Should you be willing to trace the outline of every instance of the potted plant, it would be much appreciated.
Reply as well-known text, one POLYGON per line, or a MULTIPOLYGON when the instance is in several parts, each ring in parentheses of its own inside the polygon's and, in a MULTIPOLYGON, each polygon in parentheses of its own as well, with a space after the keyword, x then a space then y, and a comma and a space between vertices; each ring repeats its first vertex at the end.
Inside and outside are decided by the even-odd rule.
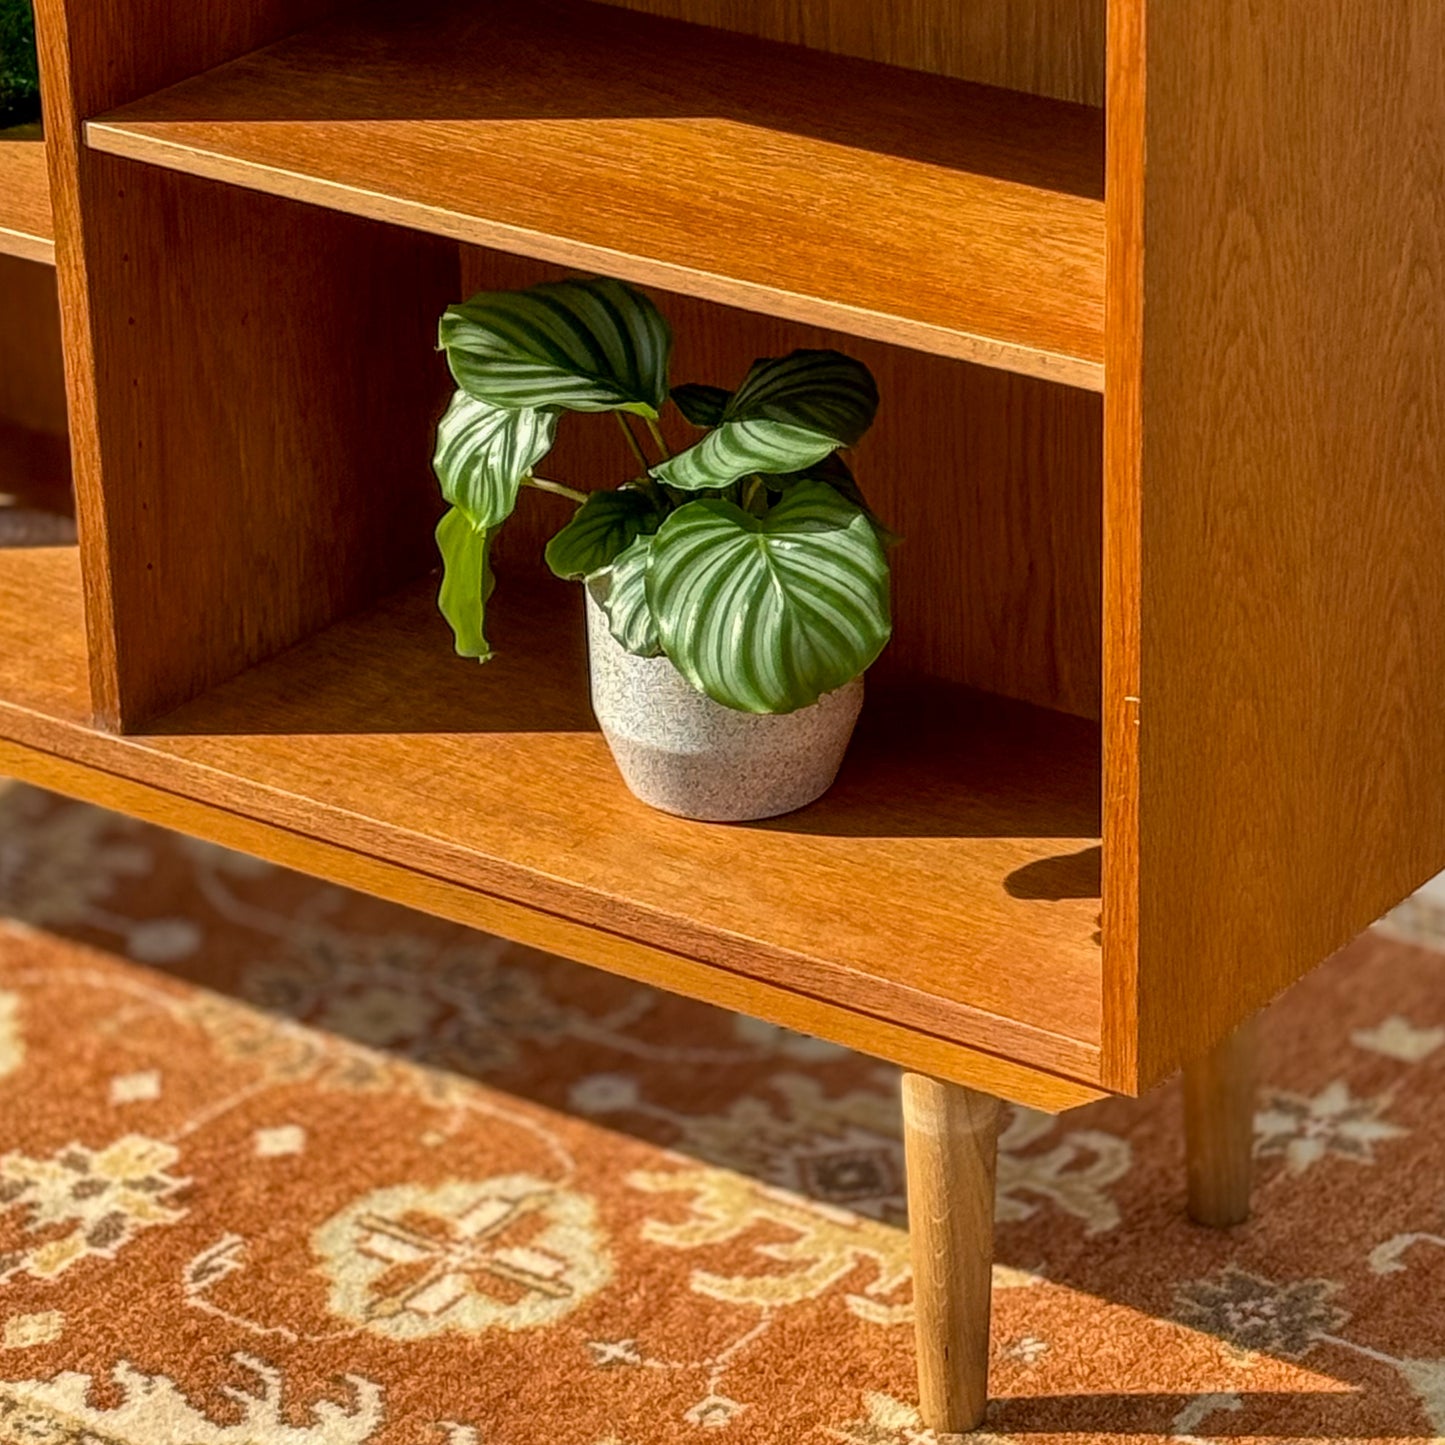
POLYGON ((434 466, 450 508, 436 530, 445 569, 438 602, 463 656, 488 659, 483 610, 494 585, 488 556, 492 539, 528 486, 571 498, 577 510, 545 548, 552 572, 585 584, 593 707, 625 781, 642 800, 669 812, 714 821, 765 818, 803 806, 827 790, 836 775, 862 702, 862 676, 890 637, 888 534, 872 515, 838 449, 855 445, 873 421, 879 397, 867 367, 834 351, 804 351, 757 361, 735 393, 698 383, 670 387, 671 330, 648 297, 613 279, 570 279, 512 292, 481 293, 444 313, 438 333, 458 389, 438 426, 434 466), (614 490, 580 491, 536 472, 566 412, 613 412, 636 457, 636 470, 614 490), (669 455, 658 422, 669 400, 702 435, 688 449, 669 455))

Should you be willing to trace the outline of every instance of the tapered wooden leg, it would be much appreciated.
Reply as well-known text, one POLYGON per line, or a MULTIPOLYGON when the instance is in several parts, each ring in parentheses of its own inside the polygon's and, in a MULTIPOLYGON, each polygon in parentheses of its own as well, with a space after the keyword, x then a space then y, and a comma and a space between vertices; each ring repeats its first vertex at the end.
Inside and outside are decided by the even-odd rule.
POLYGON ((986 1409, 996 1159, 1000 1104, 994 1097, 913 1073, 902 1079, 920 1400, 924 1424, 939 1433, 970 1431, 982 1422, 986 1409))
POLYGON ((1250 1214, 1257 1045, 1255 1021, 1251 1019, 1212 1051, 1184 1068, 1184 1092, 1189 1213, 1197 1223, 1220 1228, 1242 1223, 1250 1214))

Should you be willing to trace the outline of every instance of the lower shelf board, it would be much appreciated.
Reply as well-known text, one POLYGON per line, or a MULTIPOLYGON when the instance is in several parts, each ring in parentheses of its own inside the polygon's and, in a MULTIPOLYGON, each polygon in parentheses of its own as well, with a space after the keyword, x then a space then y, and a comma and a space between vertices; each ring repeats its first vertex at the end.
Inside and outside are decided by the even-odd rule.
POLYGON ((587 705, 579 591, 560 583, 499 591, 492 631, 499 656, 484 669, 454 658, 429 580, 239 676, 136 736, 116 737, 88 728, 77 561, 68 548, 0 553, 0 735, 33 750, 216 809, 305 841, 555 919, 558 930, 590 929, 614 951, 631 947, 719 980, 681 989, 736 1008, 738 980, 1076 1081, 1098 1082, 1102 989, 1099 941, 1099 738, 1093 723, 938 685, 874 686, 855 743, 832 794, 800 814, 750 826, 705 825, 663 816, 632 799, 617 776, 587 705))

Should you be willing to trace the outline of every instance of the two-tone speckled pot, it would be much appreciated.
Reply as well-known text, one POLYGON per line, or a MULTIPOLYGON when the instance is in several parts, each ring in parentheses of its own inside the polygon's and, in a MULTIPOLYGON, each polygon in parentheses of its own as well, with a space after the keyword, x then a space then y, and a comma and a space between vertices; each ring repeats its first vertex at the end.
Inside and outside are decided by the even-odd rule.
POLYGON ((586 586, 592 704, 594 712, 625 782, 637 797, 660 810, 697 820, 738 822, 772 817, 804 807, 826 792, 835 779, 861 709, 864 683, 861 677, 803 709, 784 715, 757 715, 726 708, 696 690, 666 657, 640 658, 625 651, 611 635, 604 612, 592 593, 602 580, 586 586))

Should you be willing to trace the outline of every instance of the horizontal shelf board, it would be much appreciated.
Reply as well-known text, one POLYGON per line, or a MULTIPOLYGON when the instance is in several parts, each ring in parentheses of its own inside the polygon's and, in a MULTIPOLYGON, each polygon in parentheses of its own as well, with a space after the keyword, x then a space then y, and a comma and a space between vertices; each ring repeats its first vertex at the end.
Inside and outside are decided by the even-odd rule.
POLYGON ((614 972, 637 981, 838 1043, 932 1077, 947 1079, 1048 1113, 1071 1109, 1105 1096, 1101 1088, 956 1044, 658 950, 248 818, 0 737, 0 776, 8 776, 268 860, 359 891, 614 972))
POLYGON ((1094 390, 1103 390, 1103 117, 1091 109, 571 0, 424 0, 362 8, 88 123, 88 144, 121 156, 639 282, 1094 390))
MULTIPOLYGON (((960 691, 877 689, 835 792, 805 813, 746 828, 697 824, 658 814, 630 797, 619 779, 587 706, 579 592, 562 584, 513 592, 496 611, 497 659, 484 669, 454 658, 428 582, 343 623, 188 705, 144 736, 119 738, 43 720, 0 703, 0 729, 20 742, 331 843, 893 1023, 1086 1081, 1097 1081, 1102 987, 1098 930, 1098 728, 1077 719, 960 691)), ((0 698, 54 670, 46 637, 23 620, 29 589, 0 590, 6 636, 0 698)), ((75 717, 75 683, 56 702, 62 719, 75 717)))
POLYGON ((36 138, 9 137, 0 131, 0 254, 11 255, 45 264, 54 264, 54 244, 49 186, 43 142, 36 138))

